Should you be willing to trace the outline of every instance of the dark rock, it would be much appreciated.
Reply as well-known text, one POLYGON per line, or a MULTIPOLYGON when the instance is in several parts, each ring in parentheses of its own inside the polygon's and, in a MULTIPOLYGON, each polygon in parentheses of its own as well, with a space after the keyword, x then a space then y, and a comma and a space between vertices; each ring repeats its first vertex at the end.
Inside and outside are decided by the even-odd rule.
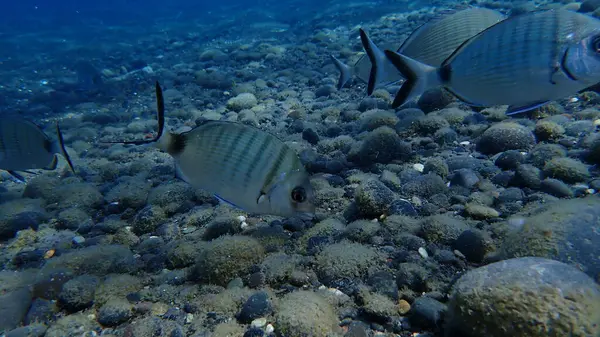
POLYGON ((504 187, 508 187, 511 182, 514 179, 515 173, 511 171, 504 171, 495 175, 491 178, 491 182, 497 185, 504 187))
POLYGON ((335 90, 335 89, 333 86, 329 85, 324 85, 320 87, 315 91, 315 95, 318 99, 318 97, 326 97, 331 95, 335 90))
POLYGON ((445 107, 454 100, 453 95, 444 90, 440 88, 435 88, 437 89, 428 90, 422 94, 418 100, 417 105, 423 112, 427 113, 444 108, 445 107))
POLYGON ((319 141, 319 135, 311 128, 306 128, 302 133, 302 139, 306 140, 309 143, 314 145, 318 143, 319 141))
POLYGON ((586 0, 582 2, 578 12, 585 13, 593 12, 600 7, 600 0, 586 0))
POLYGON ((47 329, 47 326, 43 324, 36 324, 38 323, 22 327, 6 332, 5 337, 43 337, 47 329))
POLYGON ((113 298, 103 305, 98 311, 98 322, 106 326, 116 326, 126 321, 131 317, 132 313, 132 306, 126 299, 113 298))
POLYGON ((484 260, 485 256, 489 249, 489 245, 486 241, 485 237, 481 231, 474 229, 468 229, 463 232, 453 243, 453 248, 461 252, 465 256, 468 261, 478 263, 482 262, 484 260))
POLYGON ((30 289, 26 288, 22 288, 5 294, 0 295, 0 331, 6 331, 14 329, 21 325, 30 306, 32 301, 32 293, 30 289))
POLYGON ((36 298, 31 304, 24 321, 24 324, 28 325, 38 323, 43 323, 47 324, 54 320, 54 316, 58 309, 53 301, 40 298, 36 298))
POLYGON ((430 173, 429 174, 421 175, 403 185, 402 190, 403 194, 407 196, 418 196, 422 197, 427 198, 439 193, 443 193, 447 191, 447 187, 443 179, 436 174, 430 173))
POLYGON ((243 305, 241 310, 237 317, 240 322, 245 323, 249 323, 253 320, 257 318, 265 316, 271 313, 273 309, 267 293, 263 291, 256 293, 249 297, 247 301, 243 305))
POLYGON ((373 291, 387 296, 392 299, 398 301, 398 287, 392 274, 386 271, 375 272, 368 280, 367 283, 371 286, 373 291))
POLYGON ((500 154, 495 161, 495 165, 504 170, 515 170, 518 166, 520 164, 524 163, 525 157, 520 151, 514 150, 509 150, 500 154))
POLYGON ((69 311, 74 312, 90 307, 93 303, 95 291, 100 282, 98 277, 90 275, 83 275, 74 278, 66 282, 63 286, 59 296, 60 304, 69 311))
POLYGON ((416 326, 424 328, 440 328, 444 316, 447 309, 446 305, 430 297, 423 296, 416 299, 411 306, 409 317, 411 323, 416 326))
POLYGON ((537 189, 540 187, 542 179, 542 172, 536 167, 532 165, 528 164, 520 164, 517 168, 511 184, 515 186, 522 187, 528 187, 533 189, 537 189))
POLYGON ((416 210, 412 204, 407 200, 401 199, 395 199, 389 206, 388 211, 388 215, 400 215, 413 216, 417 216, 418 214, 416 210))
POLYGON ((500 192, 497 199, 500 203, 504 203, 521 201, 523 200, 525 196, 524 192, 520 189, 518 188, 510 187, 500 192))
POLYGON ((360 321, 354 321, 348 325, 348 330, 344 335, 344 337, 368 337, 370 336, 369 331, 369 326, 366 324, 360 321))
POLYGON ((455 171, 450 181, 452 185, 456 185, 471 189, 472 188, 479 183, 480 179, 476 173, 472 170, 468 169, 462 169, 455 171))
POLYGON ((389 204, 395 199, 394 193, 380 181, 375 179, 371 179, 361 183, 355 192, 355 201, 358 208, 361 213, 367 216, 378 216, 387 212, 389 204))
POLYGON ((568 185, 561 181, 557 179, 547 178, 542 181, 540 188, 541 191, 560 198, 569 198, 574 196, 574 192, 568 185))

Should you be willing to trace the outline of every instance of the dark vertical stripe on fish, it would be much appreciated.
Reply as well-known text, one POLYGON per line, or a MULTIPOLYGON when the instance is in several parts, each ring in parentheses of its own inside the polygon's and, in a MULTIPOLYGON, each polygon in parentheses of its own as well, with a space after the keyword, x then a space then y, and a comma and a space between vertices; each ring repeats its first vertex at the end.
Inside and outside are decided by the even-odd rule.
POLYGON ((284 158, 287 151, 286 147, 282 146, 279 151, 279 152, 268 173, 265 178, 262 189, 263 192, 268 192, 264 190, 268 186, 270 186, 283 161, 284 158))
POLYGON ((245 175, 244 184, 246 187, 249 183, 251 178, 254 171, 258 166, 260 159, 262 159, 266 149, 268 146, 270 142, 270 138, 266 136, 263 135, 263 140, 261 144, 257 149, 256 153, 255 153, 247 170, 245 175))
POLYGON ((550 62, 549 66, 550 72, 550 82, 555 84, 552 77, 555 72, 558 71, 558 66, 560 61, 559 56, 559 52, 558 47, 560 42, 559 39, 561 39, 560 33, 559 20, 560 20, 558 11, 554 11, 551 16, 551 24, 552 22, 551 31, 553 34, 553 38, 551 42, 550 49, 550 62))
MULTIPOLYGON (((250 138, 246 143, 241 153, 241 156, 248 156, 249 152, 249 151, 256 140, 260 134, 256 131, 254 129, 250 138)), ((249 164, 248 166, 244 168, 244 175, 243 182, 244 186, 246 186, 248 181, 247 176, 248 168, 249 170, 249 164)), ((237 170, 232 170, 231 177, 232 178, 234 177, 237 170)))
MULTIPOLYGON (((209 150, 206 160, 209 161, 213 160, 213 156, 218 153, 218 152, 213 149, 226 145, 222 143, 223 139, 226 134, 226 129, 222 123, 218 122, 208 122, 214 125, 213 126, 207 125, 206 127, 209 129, 213 128, 216 132, 216 136, 210 137, 207 141, 206 139, 206 144, 202 144, 209 150)), ((206 130, 203 131, 206 132, 206 130)))
MULTIPOLYGON (((228 163, 230 158, 232 158, 232 156, 227 154, 229 154, 233 153, 238 145, 238 144, 244 135, 244 132, 241 130, 237 130, 238 132, 235 137, 231 139, 231 142, 227 148, 226 153, 225 151, 226 158, 225 163, 228 163)), ((233 168, 231 167, 226 167, 228 168, 223 168, 224 170, 233 168)), ((235 164, 231 166, 233 166, 237 163, 232 163, 235 164)))

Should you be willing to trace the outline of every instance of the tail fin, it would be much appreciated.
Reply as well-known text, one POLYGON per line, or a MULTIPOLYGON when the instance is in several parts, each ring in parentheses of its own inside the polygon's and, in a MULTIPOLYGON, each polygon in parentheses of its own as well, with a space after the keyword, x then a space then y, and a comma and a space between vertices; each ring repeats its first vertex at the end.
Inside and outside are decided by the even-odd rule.
MULTIPOLYGON (((156 136, 151 139, 138 140, 130 141, 122 141, 104 142, 102 143, 122 144, 126 144, 141 145, 146 144, 155 143, 159 141, 163 135, 165 126, 164 115, 164 101, 162 89, 158 81, 157 81, 155 85, 155 89, 157 108, 157 112, 158 128, 156 136)), ((162 144, 158 144, 158 148, 162 148, 162 144)))
POLYGON ((415 60, 411 58, 386 49, 385 54, 392 63, 401 73, 406 80, 399 90, 392 104, 392 108, 396 108, 414 99, 427 90, 440 86, 442 83, 438 74, 438 69, 415 60))
POLYGON ((62 156, 64 157, 71 171, 75 174, 75 170, 73 166, 72 162, 64 145, 64 141, 63 137, 58 121, 56 123, 56 130, 58 141, 58 142, 62 156))
POLYGON ((332 55, 330 55, 331 58, 337 68, 340 72, 340 76, 338 81, 337 88, 339 90, 351 79, 352 73, 351 68, 347 65, 342 62, 332 55))
POLYGON ((369 59, 371 63, 371 67, 368 84, 367 91, 369 97, 373 92, 377 86, 381 79, 385 77, 384 70, 384 63, 387 62, 386 56, 373 42, 367 35, 365 31, 361 28, 359 31, 362 44, 369 59))

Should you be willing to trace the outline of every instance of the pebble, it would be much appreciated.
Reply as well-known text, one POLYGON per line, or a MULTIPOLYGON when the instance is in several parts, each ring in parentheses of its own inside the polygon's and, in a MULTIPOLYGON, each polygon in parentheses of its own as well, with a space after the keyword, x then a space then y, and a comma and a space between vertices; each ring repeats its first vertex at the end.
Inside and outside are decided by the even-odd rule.
POLYGON ((400 315, 404 315, 408 313, 410 311, 411 307, 411 306, 406 300, 402 299, 398 302, 398 313, 399 311, 400 315))
POLYGON ((252 328, 253 327, 260 328, 264 327, 267 323, 267 319, 263 317, 261 318, 254 319, 251 323, 252 328))
POLYGON ((429 256, 429 255, 426 249, 422 247, 421 246, 418 250, 418 253, 424 258, 428 258, 429 256))
POLYGON ((85 242, 85 238, 81 236, 74 236, 72 240, 74 244, 79 245, 81 245, 85 242))
POLYGON ((265 327, 265 332, 268 336, 269 335, 273 333, 275 329, 273 325, 271 324, 267 324, 266 329, 265 327))
POLYGON ((419 163, 417 163, 413 165, 413 168, 417 171, 422 173, 424 170, 424 165, 419 163))

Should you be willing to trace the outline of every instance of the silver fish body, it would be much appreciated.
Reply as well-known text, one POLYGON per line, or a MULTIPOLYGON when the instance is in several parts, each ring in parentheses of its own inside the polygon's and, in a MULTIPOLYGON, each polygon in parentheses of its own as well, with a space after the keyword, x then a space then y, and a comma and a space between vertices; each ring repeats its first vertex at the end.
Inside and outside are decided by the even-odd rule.
MULTIPOLYGON (((397 52, 429 65, 437 67, 458 47, 464 42, 477 34, 504 19, 505 17, 502 13, 486 8, 472 7, 466 9, 449 11, 437 16, 413 31, 397 50, 397 52)), ((366 52, 351 68, 347 66, 345 77, 344 70, 336 63, 341 75, 338 85, 339 88, 348 81, 352 73, 362 81, 369 84, 367 91, 370 96, 376 88, 401 81, 404 77, 387 58, 382 50, 376 46, 368 36, 365 31, 361 29, 360 34, 363 46, 366 52)))
POLYGON ((177 134, 164 131, 164 103, 160 86, 157 82, 156 87, 159 129, 155 139, 119 143, 132 144, 154 143, 156 147, 170 154, 174 159, 178 176, 193 186, 211 192, 221 199, 250 213, 278 215, 287 217, 296 216, 307 219, 314 217, 314 192, 309 180, 309 175, 294 150, 273 135, 253 127, 238 123, 222 121, 208 121, 187 132, 177 134))
POLYGON ((212 192, 222 199, 248 212, 254 213, 290 216, 300 213, 314 213, 312 202, 314 198, 308 175, 294 150, 274 136, 259 129, 238 123, 221 121, 208 121, 188 132, 180 134, 168 134, 160 147, 168 151, 175 158, 177 169, 182 179, 195 186, 212 192))
POLYGON ((505 19, 504 15, 497 11, 485 8, 476 7, 472 7, 433 20, 423 25, 413 32, 398 49, 397 52, 429 65, 438 67, 462 44, 475 35, 505 19))
POLYGON ((529 13, 513 17, 491 27, 464 43, 437 69, 400 54, 386 50, 386 55, 409 79, 400 90, 393 104, 396 108, 428 88, 441 85, 460 99, 475 106, 510 105, 507 114, 524 112, 544 104, 549 101, 565 97, 590 86, 600 81, 600 20, 587 15, 566 10, 561 9, 529 13))
POLYGON ((57 158, 56 154, 61 154, 66 159, 71 170, 74 171, 71 161, 64 147, 63 138, 58 123, 56 124, 57 140, 53 140, 48 136, 36 125, 30 121, 20 117, 9 116, 0 118, 0 169, 8 171, 12 174, 21 179, 16 172, 21 171, 26 171, 32 169, 43 169, 52 170, 56 168, 57 164, 57 158))

